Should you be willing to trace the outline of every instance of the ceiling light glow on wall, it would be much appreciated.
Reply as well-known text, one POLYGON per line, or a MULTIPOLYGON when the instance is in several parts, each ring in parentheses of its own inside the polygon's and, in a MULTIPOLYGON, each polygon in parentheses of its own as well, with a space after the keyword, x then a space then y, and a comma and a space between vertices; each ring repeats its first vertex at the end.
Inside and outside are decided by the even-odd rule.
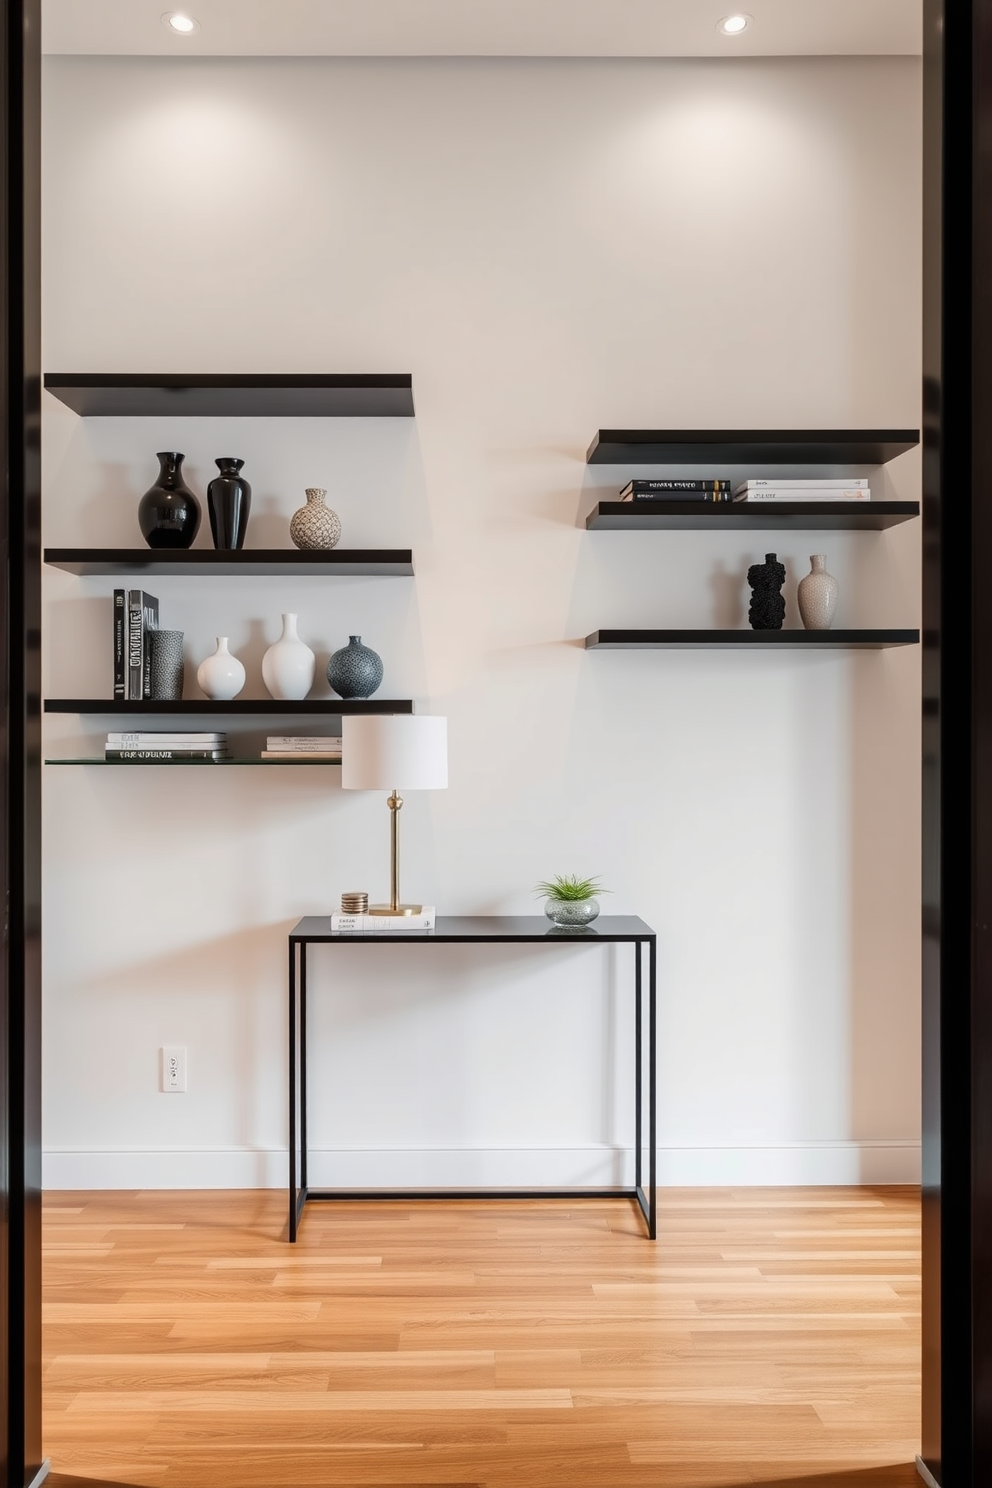
POLYGON ((748 14, 738 13, 723 17, 717 24, 717 29, 723 34, 729 36, 735 36, 740 34, 746 29, 752 18, 748 14))
POLYGON ((167 12, 162 17, 162 21, 173 33, 181 35, 191 35, 200 30, 199 23, 194 18, 184 13, 174 12, 167 12))

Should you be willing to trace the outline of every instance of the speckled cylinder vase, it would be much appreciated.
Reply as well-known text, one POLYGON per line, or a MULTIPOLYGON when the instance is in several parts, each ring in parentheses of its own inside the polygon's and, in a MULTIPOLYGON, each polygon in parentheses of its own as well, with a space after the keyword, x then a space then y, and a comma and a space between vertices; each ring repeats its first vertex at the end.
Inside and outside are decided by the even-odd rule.
POLYGON ((150 663, 150 697, 154 700, 181 700, 183 695, 184 673, 184 632, 172 630, 155 630, 150 633, 151 658, 150 663))
POLYGON ((811 572, 802 579, 797 587, 797 597, 800 614, 805 630, 830 630, 835 613, 839 588, 838 581, 825 570, 825 555, 810 555, 811 572))
POLYGON ((327 666, 327 679, 333 691, 345 699, 362 699, 370 697, 382 683, 384 671, 382 660, 374 650, 363 645, 360 636, 350 636, 348 645, 332 655, 327 666))
POLYGON ((319 488, 306 488, 305 492, 307 504, 296 511, 291 518, 290 527, 291 539, 296 547, 303 550, 325 550, 333 548, 340 539, 342 530, 339 516, 325 505, 326 490, 319 488))

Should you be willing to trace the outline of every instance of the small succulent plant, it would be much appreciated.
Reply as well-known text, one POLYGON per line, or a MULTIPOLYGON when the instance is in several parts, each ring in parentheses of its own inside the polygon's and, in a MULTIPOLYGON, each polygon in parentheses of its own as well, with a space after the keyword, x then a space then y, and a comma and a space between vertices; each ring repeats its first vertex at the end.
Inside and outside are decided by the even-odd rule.
POLYGON ((611 892, 601 887, 598 878, 582 878, 572 875, 556 875, 552 879, 538 883, 534 891, 537 896, 564 902, 578 902, 587 900, 601 893, 611 892))

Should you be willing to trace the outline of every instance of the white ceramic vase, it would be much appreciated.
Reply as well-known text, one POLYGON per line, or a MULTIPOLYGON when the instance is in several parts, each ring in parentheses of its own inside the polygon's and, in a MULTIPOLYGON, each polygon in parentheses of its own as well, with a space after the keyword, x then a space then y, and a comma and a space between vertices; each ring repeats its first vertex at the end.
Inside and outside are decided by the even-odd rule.
POLYGON ((797 593, 800 614, 805 630, 830 630, 836 609, 839 588, 837 580, 825 570, 825 555, 810 555, 811 571, 799 583, 797 593))
POLYGON ((272 698, 279 700, 302 700, 306 698, 313 684, 315 673, 315 654, 297 635, 297 614, 283 614, 283 628, 281 638, 265 652, 262 662, 263 681, 272 698))
POLYGON ((228 637, 219 637, 216 652, 201 662, 197 670, 197 681, 200 688, 210 700, 225 701, 235 698, 245 685, 246 673, 242 662, 228 650, 228 637))

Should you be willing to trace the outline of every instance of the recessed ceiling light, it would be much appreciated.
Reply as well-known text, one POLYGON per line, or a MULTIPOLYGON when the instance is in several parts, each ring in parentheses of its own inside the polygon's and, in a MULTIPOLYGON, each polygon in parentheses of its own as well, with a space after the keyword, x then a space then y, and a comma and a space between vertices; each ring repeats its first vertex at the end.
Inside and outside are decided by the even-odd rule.
POLYGON ((717 23, 717 28, 723 35, 736 36, 743 32, 753 17, 742 13, 737 13, 725 17, 717 23))
POLYGON ((185 13, 179 12, 167 12, 162 17, 162 21, 173 33, 181 35, 190 35, 200 30, 199 22, 185 13))

